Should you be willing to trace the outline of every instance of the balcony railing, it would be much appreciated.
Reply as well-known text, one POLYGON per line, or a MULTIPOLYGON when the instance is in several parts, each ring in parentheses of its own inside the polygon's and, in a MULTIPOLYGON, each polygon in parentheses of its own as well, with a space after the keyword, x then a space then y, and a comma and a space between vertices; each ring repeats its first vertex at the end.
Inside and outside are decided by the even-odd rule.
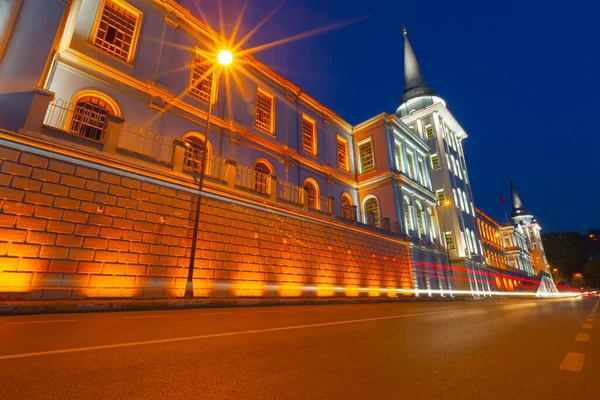
POLYGON ((172 138, 158 134, 147 129, 130 124, 124 122, 119 138, 118 147, 134 153, 143 155, 158 161, 165 162, 170 162, 172 158, 173 150, 172 138))
POLYGON ((101 108, 87 107, 84 105, 78 107, 72 103, 66 101, 57 97, 49 105, 44 120, 43 124, 48 127, 76 136, 100 143, 104 141, 104 136, 108 122, 108 116, 107 111, 101 108))
POLYGON ((304 190, 303 188, 289 182, 281 179, 277 179, 277 198, 281 199, 288 202, 296 204, 303 204, 304 200, 303 195, 304 190))
POLYGON ((259 193, 268 194, 270 193, 270 174, 265 174, 255 170, 254 168, 245 166, 238 164, 236 167, 236 185, 241 187, 259 192, 259 193))

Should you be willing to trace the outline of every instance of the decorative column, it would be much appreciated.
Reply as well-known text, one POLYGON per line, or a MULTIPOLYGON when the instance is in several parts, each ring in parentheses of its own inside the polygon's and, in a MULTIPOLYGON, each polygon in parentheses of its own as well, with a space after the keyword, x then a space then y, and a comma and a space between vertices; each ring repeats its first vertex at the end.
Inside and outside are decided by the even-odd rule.
POLYGON ((227 159, 224 161, 225 167, 225 178, 227 183, 227 187, 232 190, 234 190, 235 189, 236 177, 237 161, 231 159, 227 159))
POLYGON ((32 91, 31 103, 29 105, 29 109, 22 128, 22 131, 30 133, 40 134, 50 102, 54 99, 54 93, 36 86, 32 91))
POLYGON ((108 121, 107 127, 104 136, 103 147, 103 151, 112 154, 116 154, 120 134, 123 127, 124 119, 120 117, 113 115, 109 115, 107 119, 108 121))

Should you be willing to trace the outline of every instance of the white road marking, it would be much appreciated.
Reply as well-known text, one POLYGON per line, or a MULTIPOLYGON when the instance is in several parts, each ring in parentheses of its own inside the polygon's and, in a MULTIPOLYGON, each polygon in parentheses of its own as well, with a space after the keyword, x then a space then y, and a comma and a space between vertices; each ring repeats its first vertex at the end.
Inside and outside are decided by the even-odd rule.
POLYGON ((490 306, 488 307, 477 307, 466 309, 443 310, 421 313, 396 315, 370 318, 338 321, 313 324, 286 326, 282 327, 229 332, 183 337, 172 338, 104 345, 44 351, 27 353, 13 354, 0 356, 0 360, 23 358, 50 355, 74 353, 88 351, 129 347, 175 342, 188 341, 212 338, 236 336, 252 334, 303 329, 343 325, 367 322, 398 319, 429 315, 435 315, 466 312, 479 309, 484 309, 505 308, 505 306, 490 306))
POLYGON ((591 329, 593 328, 593 324, 589 324, 585 323, 582 325, 582 329, 591 329))
POLYGON ((148 315, 146 316, 137 316, 123 317, 123 319, 135 319, 152 318, 162 318, 167 316, 165 315, 148 315))
POLYGON ((592 323, 596 320, 593 318, 586 318, 585 321, 587 323, 592 323))
POLYGON ((77 320, 45 320, 43 321, 26 321, 8 322, 4 324, 8 325, 27 324, 33 324, 52 323, 70 322, 74 322, 77 320))
POLYGON ((588 342, 590 339, 590 334, 586 333, 578 333, 575 339, 575 341, 582 342, 588 342))
POLYGON ((583 366, 585 358, 585 354, 579 353, 569 352, 571 353, 567 353, 564 359, 559 368, 564 370, 576 372, 580 372, 583 366))

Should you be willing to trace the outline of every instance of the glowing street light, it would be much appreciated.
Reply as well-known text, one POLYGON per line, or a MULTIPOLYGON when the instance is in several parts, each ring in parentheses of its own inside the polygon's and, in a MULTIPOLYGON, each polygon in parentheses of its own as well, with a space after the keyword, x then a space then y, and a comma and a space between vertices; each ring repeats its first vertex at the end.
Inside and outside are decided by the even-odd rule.
POLYGON ((222 50, 218 53, 217 58, 217 60, 219 64, 223 66, 227 66, 231 64, 233 60, 233 54, 228 50, 222 50))

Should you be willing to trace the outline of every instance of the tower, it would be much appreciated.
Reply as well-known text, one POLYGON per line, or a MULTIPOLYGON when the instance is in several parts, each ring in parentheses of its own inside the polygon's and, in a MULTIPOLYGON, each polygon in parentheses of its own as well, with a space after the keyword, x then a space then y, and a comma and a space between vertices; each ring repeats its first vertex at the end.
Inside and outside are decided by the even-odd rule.
POLYGON ((510 186, 512 206, 511 219, 516 228, 520 230, 528 239, 531 255, 531 264, 536 270, 549 273, 547 265, 547 262, 540 232, 542 228, 535 219, 532 214, 526 210, 511 178, 510 181, 510 186))
POLYGON ((437 195, 438 203, 437 211, 440 225, 456 276, 463 279, 457 279, 456 288, 482 294, 490 290, 484 264, 483 250, 476 218, 475 208, 461 141, 468 136, 456 119, 448 109, 444 100, 436 95, 433 89, 427 86, 412 46, 407 35, 406 29, 403 29, 404 41, 404 92, 396 112, 397 116, 428 144, 430 150, 429 159, 431 170, 432 186, 437 195))

